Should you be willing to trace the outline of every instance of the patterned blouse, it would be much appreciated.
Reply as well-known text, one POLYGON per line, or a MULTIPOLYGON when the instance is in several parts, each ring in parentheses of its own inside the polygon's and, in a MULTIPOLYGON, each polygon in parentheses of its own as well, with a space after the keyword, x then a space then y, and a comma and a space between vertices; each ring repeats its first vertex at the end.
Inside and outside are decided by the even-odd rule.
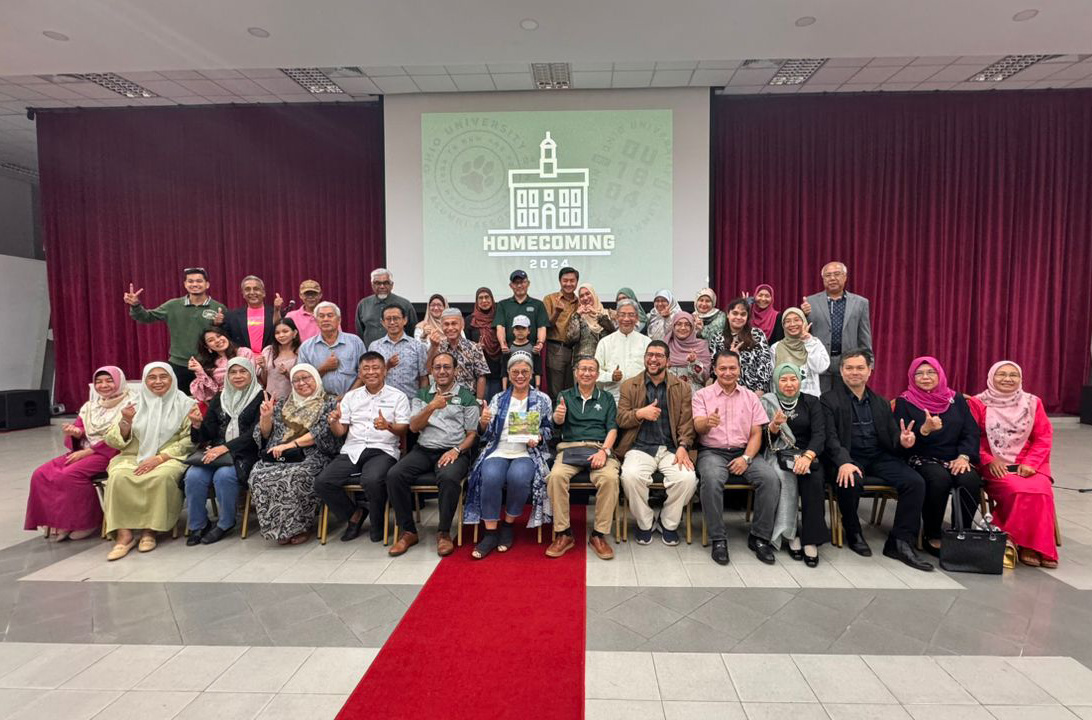
POLYGON ((698 337, 704 339, 708 342, 711 356, 716 354, 717 351, 724 348, 724 333, 726 322, 726 314, 722 311, 718 310, 710 319, 702 321, 702 328, 698 333, 698 337))
MULTIPOLYGON (((751 349, 740 351, 741 373, 739 383, 745 387, 761 395, 769 391, 773 372, 773 366, 766 336, 763 331, 757 328, 751 328, 751 334, 755 344, 751 349)), ((724 347, 731 349, 732 337, 729 333, 725 335, 724 342, 724 347)))

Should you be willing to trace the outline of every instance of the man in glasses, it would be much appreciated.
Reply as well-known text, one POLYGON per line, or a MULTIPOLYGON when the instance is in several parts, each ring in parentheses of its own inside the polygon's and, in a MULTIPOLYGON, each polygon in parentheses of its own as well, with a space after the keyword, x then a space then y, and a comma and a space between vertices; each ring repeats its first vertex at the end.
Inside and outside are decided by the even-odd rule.
POLYGON ((811 334, 820 340, 829 353, 831 361, 827 370, 820 375, 820 391, 825 392, 835 385, 841 385, 840 366, 843 349, 861 349, 872 353, 872 335, 870 323, 870 304, 868 298, 845 291, 848 274, 847 267, 842 262, 835 261, 825 264, 821 272, 825 291, 804 297, 801 307, 811 325, 811 334))
POLYGON ((225 306, 208 295, 210 285, 206 269, 198 266, 183 269, 185 296, 171 299, 153 309, 148 309, 143 306, 141 298, 144 288, 136 289, 133 283, 129 283, 129 290, 123 294, 123 301, 130 306, 130 316, 139 323, 166 321, 170 335, 169 362, 175 372, 179 388, 188 394, 190 385, 196 375, 188 367, 189 358, 196 352, 199 339, 205 330, 209 328, 218 314, 225 310, 225 306))
POLYGON ((383 312, 387 307, 396 306, 401 307, 406 320, 405 333, 412 338, 418 319, 416 311, 408 300, 393 293, 393 275, 387 268, 378 268, 371 272, 371 283, 374 294, 359 301, 356 310, 356 333, 363 340, 365 347, 369 347, 375 341, 387 335, 387 330, 383 323, 383 312))

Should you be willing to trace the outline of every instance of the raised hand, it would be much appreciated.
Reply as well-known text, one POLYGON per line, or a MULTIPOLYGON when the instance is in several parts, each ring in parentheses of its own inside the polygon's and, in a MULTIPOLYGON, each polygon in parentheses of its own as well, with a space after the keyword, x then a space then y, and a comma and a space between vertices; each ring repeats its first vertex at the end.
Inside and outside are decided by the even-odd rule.
POLYGON ((274 309, 278 310, 282 308, 284 304, 284 299, 278 294, 280 293, 275 293, 275 297, 273 303, 274 309))
POLYGON ((929 411, 925 410, 925 421, 922 426, 922 433, 926 435, 941 430, 943 426, 943 422, 941 417, 937 415, 932 415, 929 411))
MULTIPOLYGON (((808 301, 806 296, 804 296, 801 303, 800 308, 806 316, 810 315, 812 311, 812 307, 808 301)), ((808 327, 810 330, 810 325, 808 327)))
POLYGON ((128 292, 124 293, 123 298, 125 303, 131 306, 136 306, 140 304, 140 296, 144 291, 143 287, 136 291, 133 284, 130 282, 128 292))
POLYGON ((136 413, 136 408, 135 404, 130 404, 122 409, 121 414, 122 418, 126 423, 131 424, 136 413))
POLYGON ((218 326, 223 324, 225 319, 224 315, 223 308, 219 308, 216 314, 213 319, 213 324, 218 326))
POLYGON ((704 323, 701 317, 694 315, 694 333, 700 333, 704 327, 704 323))
POLYGON ((730 350, 733 352, 738 353, 740 349, 742 342, 739 338, 733 338, 733 339, 730 345, 730 350))
POLYGON ((715 408, 713 412, 707 417, 707 423, 710 428, 720 427, 721 422, 721 418, 719 414, 719 408, 715 408))
POLYGON ((780 428, 787 420, 787 418, 783 411, 779 408, 775 414, 772 422, 776 424, 780 428))
POLYGON ((620 369, 620 366, 616 366, 612 374, 612 382, 618 382, 622 381, 623 377, 622 373, 620 369))
POLYGON ((801 336, 801 340, 806 341, 812 337, 811 332, 812 324, 808 323, 805 327, 803 332, 801 336))
POLYGON ((335 425, 340 423, 342 415, 340 405, 338 405, 329 413, 328 418, 328 423, 331 427, 335 425))
POLYGON ((260 417, 265 418, 272 418, 276 402, 274 398, 267 392, 263 392, 263 401, 260 407, 260 417))
POLYGON ((564 396, 561 396, 555 409, 554 415, 554 419, 557 424, 563 424, 567 415, 567 407, 565 401, 564 396))
POLYGON ((430 344, 438 347, 442 340, 444 336, 440 331, 436 330, 432 330, 428 336, 430 344))
POLYGON ((388 370, 393 368, 397 366, 400 362, 400 356, 397 354, 393 354, 387 361, 386 365, 388 370))
POLYGON ((203 420, 203 416, 198 405, 195 404, 188 413, 187 416, 190 421, 192 426, 197 428, 201 427, 203 420))
POLYGON ((195 357, 191 356, 188 361, 187 364, 188 369, 196 373, 203 371, 202 367, 195 357))
POLYGON ((258 354, 253 356, 252 361, 255 366, 256 370, 261 371, 265 369, 266 361, 264 355, 258 354))
POLYGON ((906 425, 904 420, 900 420, 900 444, 905 448, 911 448, 915 444, 916 438, 913 429, 915 422, 911 421, 909 425, 906 425))
POLYGON ((82 437, 83 433, 82 429, 71 423, 67 423, 62 426, 62 432, 67 435, 75 439, 82 437))
POLYGON ((321 372, 331 372, 338 369, 339 365, 339 361, 337 357, 334 353, 331 353, 318 369, 321 372))
POLYGON ((687 362, 688 364, 692 364, 696 362, 697 358, 696 353, 692 352, 690 352, 687 356, 687 362))
POLYGON ((383 415, 380 409, 377 416, 373 422, 373 425, 376 430, 385 431, 389 431, 391 425, 383 415))
POLYGON ((448 402, 446 396, 440 392, 436 392, 434 396, 428 405, 434 410, 441 410, 447 406, 448 402))
POLYGON ((657 422, 662 411, 658 404, 658 399, 638 410, 635 414, 639 419, 652 422, 657 422))
POLYGON ((479 422, 482 427, 487 427, 492 419, 491 409, 488 403, 483 402, 479 422))

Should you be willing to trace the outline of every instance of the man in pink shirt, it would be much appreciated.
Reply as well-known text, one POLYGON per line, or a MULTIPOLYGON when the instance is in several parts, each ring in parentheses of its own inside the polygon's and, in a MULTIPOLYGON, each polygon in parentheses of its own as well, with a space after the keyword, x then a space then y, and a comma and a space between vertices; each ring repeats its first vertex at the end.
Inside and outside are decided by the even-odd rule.
POLYGON ((719 564, 728 565, 729 559, 723 514, 725 485, 731 476, 739 476, 755 487, 754 514, 748 546, 764 564, 775 563, 774 548, 770 543, 781 490, 780 476, 772 467, 763 462, 753 462, 761 447, 763 428, 769 419, 756 394, 738 385, 740 370, 739 356, 736 352, 722 350, 713 358, 717 382, 694 393, 692 403, 695 430, 698 434, 700 446, 697 463, 702 507, 712 546, 712 559, 719 564))
POLYGON ((277 293, 272 307, 265 304, 266 292, 263 280, 255 276, 249 274, 241 281, 241 290, 246 306, 219 313, 213 321, 216 325, 221 325, 233 342, 240 347, 247 347, 258 356, 264 347, 274 343, 273 333, 276 323, 280 321, 283 299, 277 293))
POLYGON ((319 329, 314 314, 315 308, 322 300, 322 288, 317 281, 309 279, 302 282, 299 287, 299 295, 303 303, 303 307, 291 311, 286 314, 286 318, 292 319, 299 333, 301 343, 306 340, 319 334, 319 329))

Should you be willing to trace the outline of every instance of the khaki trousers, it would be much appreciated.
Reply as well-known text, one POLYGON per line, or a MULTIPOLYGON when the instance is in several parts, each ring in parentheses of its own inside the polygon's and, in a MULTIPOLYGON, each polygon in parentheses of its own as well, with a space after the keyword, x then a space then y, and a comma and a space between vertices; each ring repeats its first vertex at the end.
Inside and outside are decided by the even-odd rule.
POLYGON ((652 530, 654 514, 649 504, 649 487, 652 482, 652 473, 658 470, 663 476, 667 497, 660 515, 660 522, 665 529, 674 530, 678 527, 684 510, 694 494, 697 486, 696 472, 675 464, 675 453, 661 445, 654 456, 635 448, 626 452, 621 471, 621 480, 631 512, 639 528, 643 530, 652 530))
MULTIPOLYGON (((559 452, 547 480, 548 491, 553 511, 553 528, 556 533, 570 528, 570 504, 569 491, 571 479, 581 472, 582 468, 564 464, 564 447, 601 447, 601 443, 585 442, 575 442, 558 444, 559 452)), ((608 457, 604 467, 597 469, 589 469, 590 480, 596 489, 594 512, 594 530, 608 536, 612 531, 612 524, 618 501, 620 464, 616 458, 608 457)))

